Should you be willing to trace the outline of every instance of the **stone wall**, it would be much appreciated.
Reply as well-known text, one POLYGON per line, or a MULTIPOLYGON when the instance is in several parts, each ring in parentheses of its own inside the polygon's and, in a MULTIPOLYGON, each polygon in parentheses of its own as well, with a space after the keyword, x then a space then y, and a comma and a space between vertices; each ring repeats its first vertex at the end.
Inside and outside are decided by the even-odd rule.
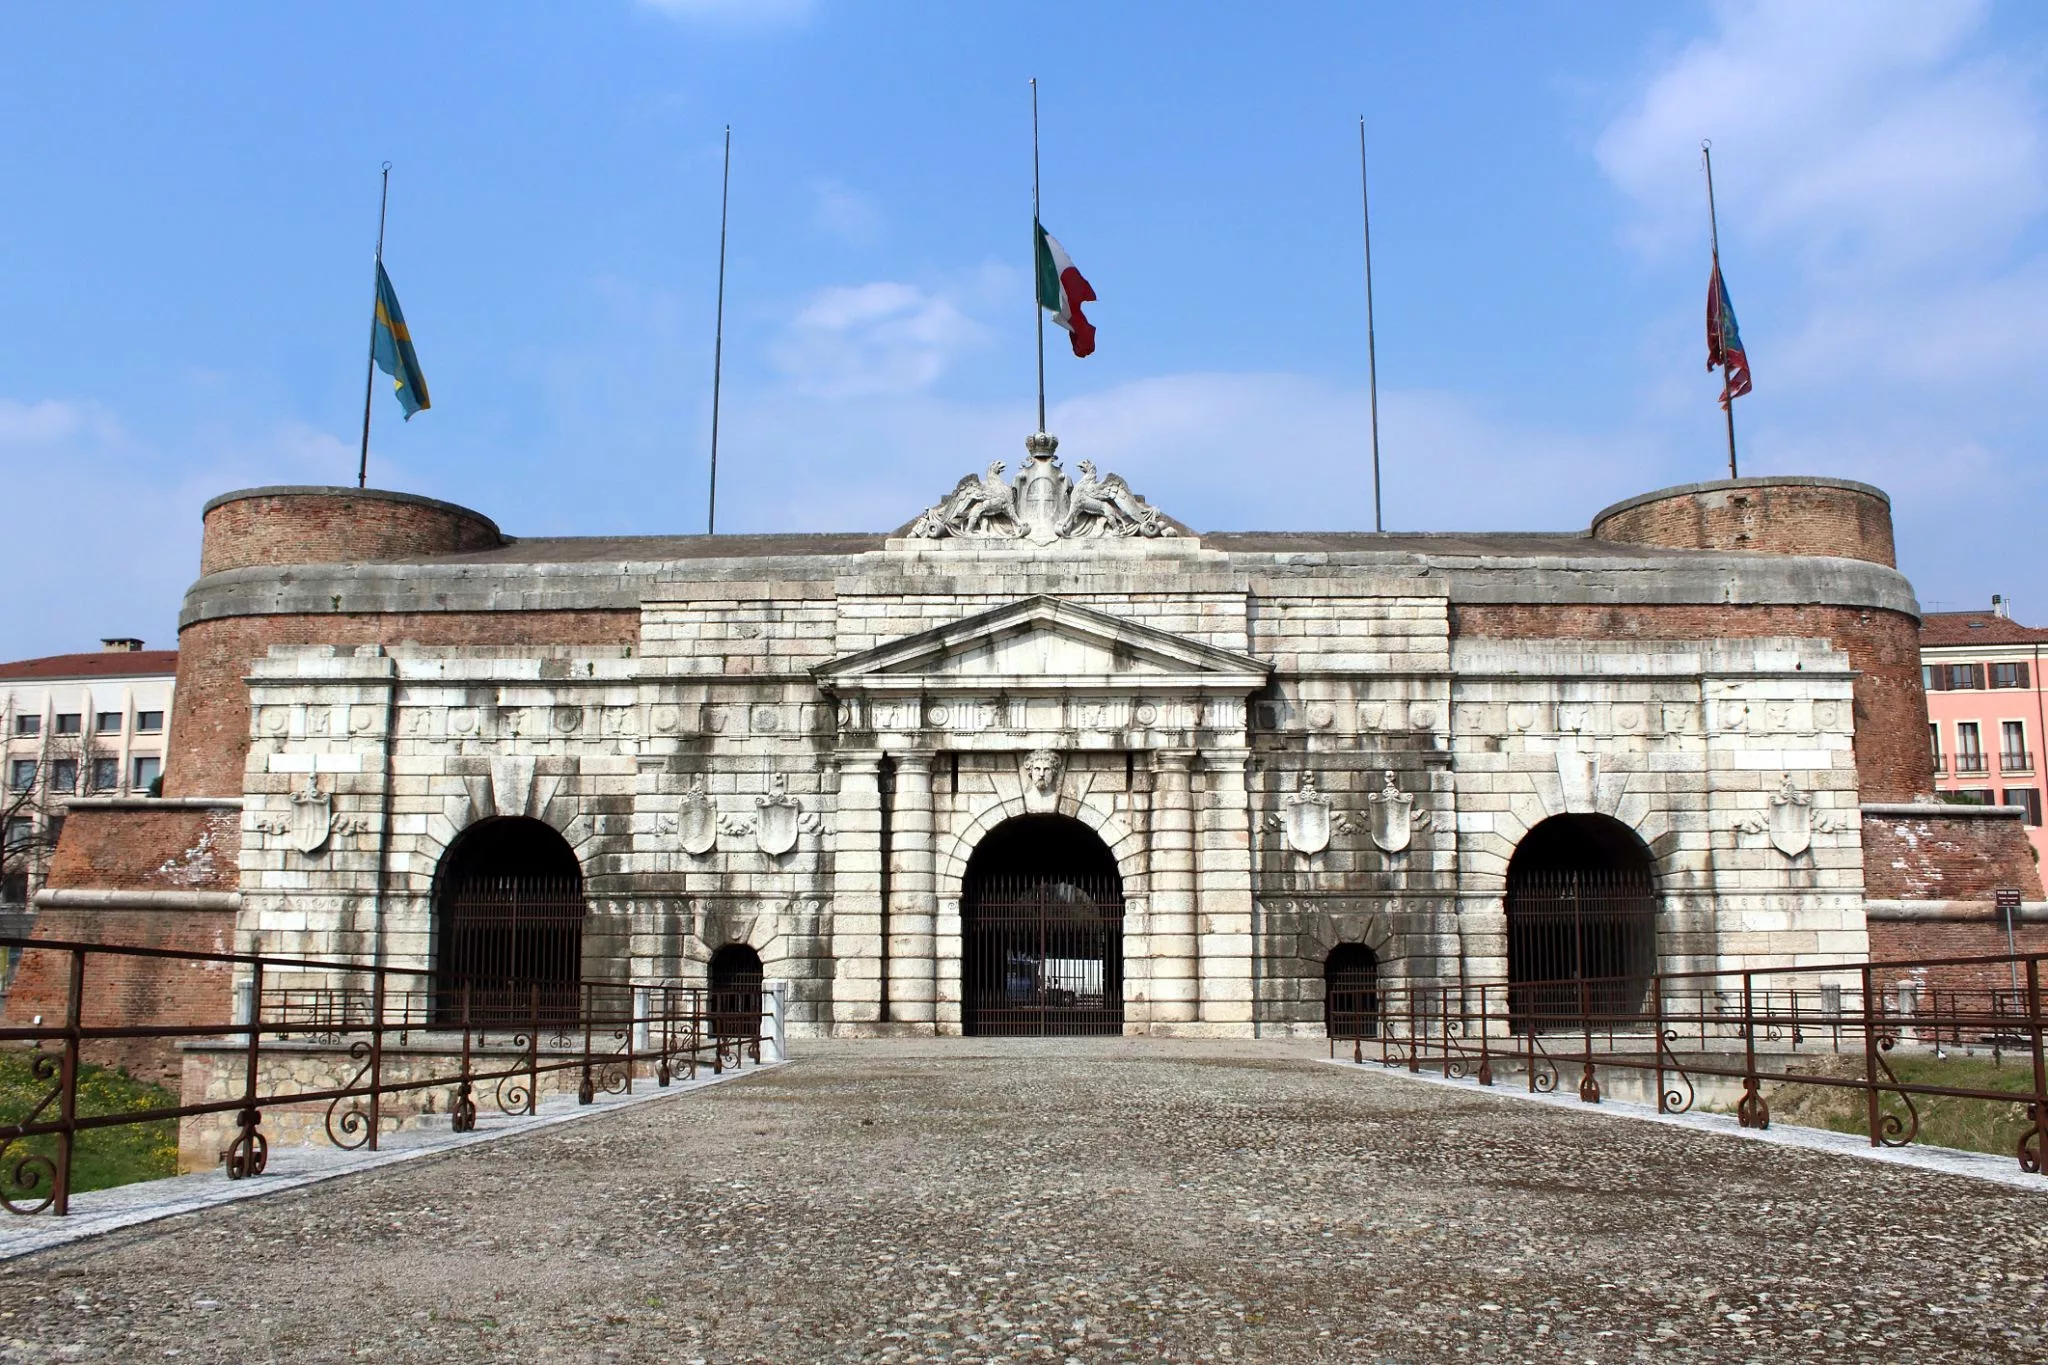
POLYGON ((164 791, 167 796, 239 795, 249 733, 248 696, 244 678, 273 645, 315 644, 348 646, 400 644, 501 646, 542 643, 564 645, 618 645, 638 642, 638 610, 504 611, 486 612, 284 614, 219 617, 185 625, 180 632, 179 675, 166 762, 164 791))
POLYGON ((1844 652, 1855 669, 1855 747, 1862 800, 1907 801, 1932 791, 1931 755, 1926 740, 1926 701, 1920 674, 1917 620, 1903 613, 1847 607, 1723 604, 1709 605, 1475 604, 1455 606, 1452 631, 1460 639, 1545 639, 1702 641, 1715 639, 1792 637, 1826 640, 1844 652))

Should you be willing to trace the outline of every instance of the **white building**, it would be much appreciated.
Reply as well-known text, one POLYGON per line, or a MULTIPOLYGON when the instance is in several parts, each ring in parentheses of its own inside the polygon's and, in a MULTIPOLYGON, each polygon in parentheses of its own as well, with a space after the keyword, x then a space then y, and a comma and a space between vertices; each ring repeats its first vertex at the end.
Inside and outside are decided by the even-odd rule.
POLYGON ((59 655, 0 664, 0 742, 4 742, 4 769, 0 769, 0 818, 4 818, 4 852, 0 852, 0 906, 22 909, 41 883, 70 799, 84 795, 153 795, 161 777, 177 662, 176 650, 145 650, 140 639, 108 638, 99 652, 59 655))

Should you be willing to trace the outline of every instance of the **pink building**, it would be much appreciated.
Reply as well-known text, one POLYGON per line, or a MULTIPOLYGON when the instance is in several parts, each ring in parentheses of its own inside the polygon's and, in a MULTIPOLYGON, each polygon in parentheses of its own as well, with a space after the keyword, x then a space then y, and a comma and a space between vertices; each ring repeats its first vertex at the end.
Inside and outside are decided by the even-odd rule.
POLYGON ((2010 619, 2002 599, 1994 596, 1991 611, 1930 613, 1922 619, 1921 650, 1937 791, 1955 798, 2024 807, 2037 860, 2048 850, 2042 826, 2043 751, 2048 729, 2048 687, 2043 675, 2044 653, 2048 653, 2048 629, 2024 626, 2010 619))

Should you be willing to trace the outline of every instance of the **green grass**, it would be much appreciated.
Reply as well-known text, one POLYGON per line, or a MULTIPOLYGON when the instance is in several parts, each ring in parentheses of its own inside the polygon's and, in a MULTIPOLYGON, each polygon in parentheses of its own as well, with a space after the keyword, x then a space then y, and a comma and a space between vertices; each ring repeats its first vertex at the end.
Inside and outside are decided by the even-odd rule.
MULTIPOLYGON (((166 1177, 176 1172, 178 1143, 176 1120, 163 1120, 87 1131, 78 1135, 73 1151, 71 1189, 75 1193, 166 1177)), ((162 1089, 133 1079, 115 1068, 81 1065, 76 1108, 80 1118, 176 1106, 179 1098, 162 1089)), ((32 1072, 35 1053, 14 1051, 0 1053, 0 1125, 21 1123, 56 1083, 37 1079, 32 1072)), ((55 1155, 56 1136, 43 1135, 11 1143, 0 1156, 0 1190, 13 1191, 13 1167, 23 1154, 55 1155)), ((38 1182, 31 1193, 13 1194, 17 1203, 33 1203, 47 1193, 47 1179, 38 1182)), ((58 1107, 54 1100, 40 1117, 41 1122, 55 1119, 58 1107)))
MULTIPOLYGON (((1914 1094, 1912 1101, 1921 1122, 1914 1142, 2015 1157, 2019 1140, 2027 1127, 2024 1103, 1914 1094)), ((1886 1057, 1899 1081, 1908 1085, 1929 1085, 2030 1094, 2033 1087, 2031 1055, 2023 1051, 1996 1063, 1987 1055, 1937 1057, 1930 1054, 1894 1052, 1886 1057)), ((1859 1134, 1868 1133, 1866 1101, 1862 1092, 1838 1088, 1779 1084, 1765 1088, 1773 1120, 1859 1134)), ((1859 1056, 1831 1059, 1825 1073, 1861 1077, 1864 1063, 1859 1056)), ((1904 1108, 1896 1094, 1883 1096, 1883 1112, 1905 1117, 1904 1108)))

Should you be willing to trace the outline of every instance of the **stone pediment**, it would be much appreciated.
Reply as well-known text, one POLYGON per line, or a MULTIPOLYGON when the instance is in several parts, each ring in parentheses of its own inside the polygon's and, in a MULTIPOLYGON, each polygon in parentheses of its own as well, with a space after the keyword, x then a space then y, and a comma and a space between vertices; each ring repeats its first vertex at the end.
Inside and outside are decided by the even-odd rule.
POLYGON ((838 659, 812 670, 820 687, 828 692, 878 692, 911 693, 963 689, 982 691, 1116 691, 1245 693, 1265 685, 1271 668, 1256 659, 1042 594, 838 659))

